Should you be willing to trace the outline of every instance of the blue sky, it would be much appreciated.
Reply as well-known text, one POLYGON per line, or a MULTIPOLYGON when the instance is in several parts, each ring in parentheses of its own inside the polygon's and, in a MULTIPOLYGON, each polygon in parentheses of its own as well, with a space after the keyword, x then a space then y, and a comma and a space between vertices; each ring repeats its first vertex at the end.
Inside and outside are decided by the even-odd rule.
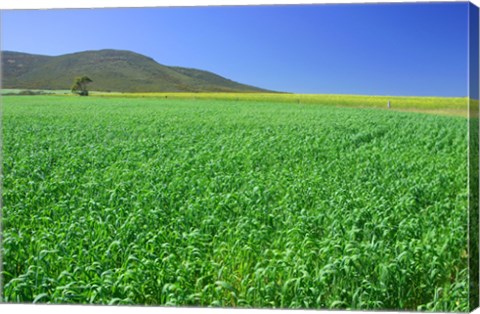
POLYGON ((1 49, 50 55, 109 48, 131 50, 151 57, 160 63, 208 70, 239 82, 274 90, 301 93, 440 96, 467 96, 467 52, 468 2, 458 3, 334 4, 275 6, 109 9, 21 10, 1 12, 1 49))

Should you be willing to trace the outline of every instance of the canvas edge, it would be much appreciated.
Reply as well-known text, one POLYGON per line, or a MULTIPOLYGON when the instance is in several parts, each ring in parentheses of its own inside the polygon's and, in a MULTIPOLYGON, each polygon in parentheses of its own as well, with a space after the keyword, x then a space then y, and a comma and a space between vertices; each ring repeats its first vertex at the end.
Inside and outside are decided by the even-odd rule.
POLYGON ((468 75, 468 84, 469 130, 469 198, 468 236, 469 264, 469 311, 472 311, 479 307, 479 217, 479 135, 479 33, 479 8, 470 2, 468 13, 468 75))

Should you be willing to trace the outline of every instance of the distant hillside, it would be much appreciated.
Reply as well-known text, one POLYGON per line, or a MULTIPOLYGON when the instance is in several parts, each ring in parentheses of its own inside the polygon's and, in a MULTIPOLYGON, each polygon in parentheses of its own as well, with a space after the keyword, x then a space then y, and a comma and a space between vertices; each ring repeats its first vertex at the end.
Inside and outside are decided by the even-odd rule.
POLYGON ((2 52, 2 67, 3 75, 2 79, 3 89, 70 89, 75 77, 87 74, 93 81, 89 89, 100 91, 135 92, 270 92, 263 89, 238 83, 207 71, 178 67, 165 66, 148 57, 130 51, 112 50, 102 50, 98 51, 87 51, 53 57, 8 51, 2 52))

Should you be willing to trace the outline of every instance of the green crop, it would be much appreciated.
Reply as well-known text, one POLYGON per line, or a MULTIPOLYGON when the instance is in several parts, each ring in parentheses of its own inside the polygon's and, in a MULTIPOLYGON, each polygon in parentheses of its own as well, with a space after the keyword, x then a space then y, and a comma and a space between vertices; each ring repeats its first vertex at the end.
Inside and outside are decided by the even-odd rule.
POLYGON ((300 104, 311 104, 334 107, 372 108, 383 109, 387 109, 387 103, 391 101, 391 109, 397 111, 408 111, 448 115, 467 116, 467 98, 429 97, 393 96, 375 96, 353 95, 305 94, 265 93, 105 93, 97 92, 98 96, 130 98, 161 98, 170 99, 213 100, 261 102, 289 103, 300 104))
POLYGON ((293 308, 386 309, 453 311, 468 311, 467 222, 467 118, 370 109, 340 108, 307 104, 216 100, 177 100, 166 98, 116 98, 49 96, 3 97, 4 169, 4 234, 3 253, 4 301, 9 302, 178 305, 293 308))

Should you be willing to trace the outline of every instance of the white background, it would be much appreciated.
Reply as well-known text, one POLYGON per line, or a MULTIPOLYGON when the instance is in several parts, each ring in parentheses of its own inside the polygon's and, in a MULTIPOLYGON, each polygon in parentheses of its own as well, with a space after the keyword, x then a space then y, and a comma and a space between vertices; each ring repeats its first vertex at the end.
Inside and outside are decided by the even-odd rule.
MULTIPOLYGON (((326 0, 322 1, 308 0, 228 0, 221 1, 215 0, 173 0, 169 1, 165 0, 85 0, 74 1, 50 0, 33 1, 27 0, 2 0, 0 3, 0 9, 37 9, 60 8, 90 8, 123 7, 143 7, 176 6, 217 5, 237 5, 260 4, 301 4, 324 3, 358 3, 399 2, 434 2, 426 0, 419 0, 415 1, 411 0, 404 1, 396 0, 349 0, 326 0)), ((298 313, 302 314, 313 313, 341 313, 345 311, 324 311, 272 310, 218 309, 198 308, 133 307, 127 306, 77 306, 55 305, 32 305, 0 304, 0 314, 15 313, 35 313, 70 314, 85 313, 130 314, 136 313, 143 314, 156 314, 160 313, 171 314, 205 314, 209 313, 218 314, 275 314, 280 313, 285 314, 298 313)), ((473 0, 472 2, 480 7, 480 0, 473 0)), ((344 312, 353 314, 365 312, 353 311, 344 312)), ((435 2, 453 2, 448 0, 435 0, 435 2)), ((382 312, 379 311, 371 313, 383 314, 388 312, 382 312)), ((473 313, 480 314, 480 309, 473 313)))

